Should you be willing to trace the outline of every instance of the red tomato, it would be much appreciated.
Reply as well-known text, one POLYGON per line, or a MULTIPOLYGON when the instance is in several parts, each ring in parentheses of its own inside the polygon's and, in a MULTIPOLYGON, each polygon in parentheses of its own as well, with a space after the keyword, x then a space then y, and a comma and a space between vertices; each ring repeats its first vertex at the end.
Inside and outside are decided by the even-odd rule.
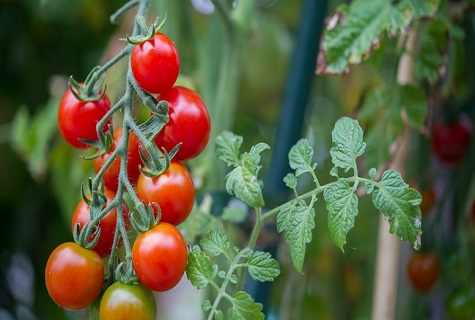
POLYGON ((187 247, 182 235, 176 227, 168 223, 163 222, 159 222, 155 227, 148 231, 139 235, 134 243, 132 253, 132 260, 135 271, 140 282, 146 287, 154 291, 166 291, 176 286, 182 277, 185 271, 187 263, 187 247))
POLYGON ((194 184, 191 176, 187 169, 178 161, 172 161, 168 170, 155 178, 151 178, 141 173, 137 183, 137 197, 148 204, 155 202, 160 206, 162 215, 160 221, 169 223, 174 225, 178 225, 184 221, 190 214, 194 204, 195 196, 194 184))
POLYGON ((157 33, 152 39, 135 46, 131 54, 131 67, 133 75, 139 86, 143 89, 151 93, 162 93, 172 88, 178 76, 180 67, 180 61, 177 49, 172 40, 162 33, 157 33))
MULTIPOLYGON (((78 100, 69 89, 62 98, 59 105, 58 116, 58 123, 61 134, 68 143, 77 148, 87 148, 87 145, 79 141, 79 139, 98 140, 98 137, 96 129, 96 124, 101 120, 111 107, 111 104, 106 94, 99 100, 95 101, 83 102, 78 100)), ((104 133, 107 129, 110 122, 109 120, 103 129, 104 133)))
POLYGON ((100 256, 95 252, 84 248, 75 243, 69 242, 60 245, 52 252, 47 262, 45 273, 45 281, 48 292, 53 301, 61 307, 70 310, 80 310, 85 308, 91 304, 99 295, 102 288, 104 277, 104 268, 100 256))
POLYGON ((460 117, 458 120, 450 124, 446 123, 442 121, 435 124, 432 134, 431 141, 432 148, 436 156, 443 162, 450 164, 456 164, 461 161, 470 142, 472 133, 470 124, 466 118, 460 117))
MULTIPOLYGON (((99 222, 99 227, 101 231, 100 237, 96 245, 93 249, 96 252, 102 257, 106 257, 110 255, 112 248, 116 227, 117 213, 117 209, 114 208, 106 214, 99 222)), ((90 222, 90 208, 82 198, 75 209, 72 220, 72 229, 73 231, 78 222, 81 230, 86 223, 90 222)), ((126 203, 123 200, 122 205, 122 213, 127 229, 129 224, 128 211, 126 203)), ((114 199, 115 195, 112 191, 105 189, 104 193, 107 199, 106 206, 114 199)), ((94 235, 91 235, 92 238, 94 235)))
POLYGON ((99 309, 100 319, 103 320, 128 320, 132 319, 137 320, 156 320, 156 304, 153 292, 141 285, 127 284, 115 282, 105 292, 101 300, 99 309))
POLYGON ((191 159, 200 154, 207 144, 210 136, 211 124, 208 111, 202 99, 197 93, 190 89, 184 87, 176 86, 166 93, 158 96, 157 100, 164 100, 168 102, 169 110, 169 121, 162 130, 155 138, 156 146, 163 147, 170 152, 180 141, 182 144, 174 159, 184 161, 191 159))
MULTIPOLYGON (((142 163, 139 152, 143 145, 132 130, 129 135, 128 145, 127 170, 128 178, 132 185, 136 185, 140 172, 139 167, 142 163)), ((118 156, 107 169, 103 175, 105 187, 117 193, 118 185, 118 180, 120 169, 121 156, 118 156)), ((112 145, 108 152, 99 157, 94 159, 94 168, 96 175, 110 157, 122 141, 123 133, 123 128, 118 128, 114 130, 114 137, 112 145)))
POLYGON ((440 267, 439 262, 437 256, 431 253, 423 252, 416 252, 411 256, 407 266, 407 274, 410 282, 413 288, 417 291, 421 293, 426 293, 430 291, 435 284, 439 276, 440 271, 440 267))

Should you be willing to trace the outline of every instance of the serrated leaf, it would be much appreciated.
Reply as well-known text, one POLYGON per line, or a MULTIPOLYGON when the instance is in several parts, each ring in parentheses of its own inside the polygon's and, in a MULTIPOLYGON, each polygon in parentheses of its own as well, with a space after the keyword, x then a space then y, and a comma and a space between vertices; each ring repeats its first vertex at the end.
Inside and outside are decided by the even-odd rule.
POLYGON ((337 177, 339 176, 338 173, 338 168, 336 167, 332 167, 329 173, 330 173, 331 176, 337 177))
POLYGON ((215 145, 215 152, 218 158, 223 161, 229 166, 238 166, 240 162, 239 160, 240 148, 243 142, 243 138, 228 131, 224 131, 216 138, 215 145))
POLYGON ((414 17, 418 18, 434 16, 435 15, 440 4, 440 0, 403 0, 406 2, 412 7, 412 12, 413 10, 414 17))
POLYGON ((365 193, 369 195, 370 194, 374 191, 374 185, 371 183, 365 183, 365 193))
POLYGON ((372 200, 376 208, 381 211, 390 224, 390 232, 395 233, 400 238, 413 244, 414 248, 419 249, 421 242, 421 212, 419 206, 421 202, 421 195, 415 190, 407 186, 404 182, 399 172, 392 170, 388 170, 383 173, 381 181, 377 183, 377 185, 372 195, 372 200))
POLYGON ((308 172, 312 172, 316 167, 316 163, 312 164, 314 150, 308 145, 308 141, 305 139, 301 139, 290 149, 288 157, 289 159, 289 164, 292 169, 295 170, 295 176, 297 177, 304 173, 308 172))
POLYGON ((222 270, 218 272, 217 275, 219 278, 224 279, 226 276, 226 272, 222 270))
POLYGON ((324 197, 328 213, 328 225, 331 237, 334 242, 341 251, 344 251, 344 246, 346 242, 346 235, 354 226, 355 217, 358 213, 358 198, 355 194, 347 179, 342 178, 337 181, 338 182, 329 188, 324 190, 324 197))
POLYGON ((233 194, 247 204, 252 207, 263 207, 265 203, 262 194, 262 188, 261 183, 258 179, 254 172, 245 167, 238 166, 231 171, 226 177, 226 189, 229 194, 233 194))
MULTIPOLYGON (((257 144, 253 146, 252 146, 249 152, 249 155, 252 157, 259 155, 264 151, 271 148, 270 147, 268 144, 261 142, 257 144)), ((259 159, 260 161, 260 158, 259 159)))
POLYGON ((371 179, 375 179, 373 178, 375 177, 377 173, 377 169, 373 167, 369 170, 368 174, 371 179))
POLYGON ((261 303, 256 303, 251 296, 247 293, 242 291, 238 291, 232 301, 232 307, 228 311, 228 318, 231 320, 247 320, 251 319, 256 320, 264 320, 264 314, 261 312, 263 307, 261 303))
POLYGON ((363 130, 359 125, 358 121, 347 117, 343 117, 337 121, 332 132, 332 146, 330 150, 332 161, 336 167, 343 168, 346 172, 356 166, 356 159, 363 154, 366 146, 365 142, 363 142, 363 130))
POLYGON ((206 250, 215 256, 219 256, 221 254, 226 252, 229 248, 230 244, 225 234, 216 230, 212 230, 200 241, 200 245, 206 250))
POLYGON ((291 189, 295 189, 297 186, 297 180, 295 175, 291 173, 288 173, 283 179, 283 180, 287 187, 291 189))
POLYGON ((254 251, 248 259, 247 263, 248 265, 248 271, 251 276, 254 280, 262 282, 269 281, 273 281, 280 273, 280 268, 278 262, 272 258, 271 254, 267 252, 254 251))
POLYGON ((302 273, 302 269, 305 256, 306 246, 312 239, 312 231, 315 226, 315 212, 313 208, 309 206, 303 201, 296 204, 294 203, 288 203, 282 207, 277 216, 277 229, 279 233, 284 231, 284 237, 289 246, 292 260, 295 268, 298 272, 302 273))
POLYGON ((199 246, 194 246, 188 255, 188 261, 186 271, 187 277, 195 287, 199 288, 203 288, 214 278, 215 274, 210 258, 203 252, 201 250, 199 246))

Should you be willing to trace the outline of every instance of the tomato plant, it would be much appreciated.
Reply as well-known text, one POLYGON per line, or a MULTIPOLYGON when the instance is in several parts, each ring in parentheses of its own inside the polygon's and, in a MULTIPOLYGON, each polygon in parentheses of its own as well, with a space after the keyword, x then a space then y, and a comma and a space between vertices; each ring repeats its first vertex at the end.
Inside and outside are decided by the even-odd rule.
POLYGON ((174 84, 178 76, 180 65, 180 61, 178 52, 173 42, 169 37, 162 33, 157 33, 153 38, 135 46, 132 52, 130 62, 133 75, 140 87, 151 93, 160 93, 168 91, 174 84))
POLYGON ((443 121, 437 122, 434 127, 431 138, 431 142, 432 148, 436 156, 442 161, 449 164, 456 164, 461 161, 470 142, 472 134, 471 125, 469 121, 463 117, 461 117, 451 123, 447 123, 443 121))
MULTIPOLYGON (((87 145, 79 140, 98 140, 96 125, 104 116, 111 107, 110 101, 107 95, 105 95, 97 101, 87 101, 87 102, 78 100, 69 88, 63 96, 60 102, 58 113, 58 123, 61 134, 68 143, 77 148, 87 148, 87 145)), ((110 122, 109 120, 104 127, 102 131, 106 131, 110 122)))
MULTIPOLYGON (((139 168, 142 164, 142 161, 140 157, 139 150, 143 149, 142 145, 134 132, 133 131, 128 134, 130 135, 127 148, 127 174, 129 181, 132 185, 135 185, 138 179, 140 172, 139 168)), ((120 170, 120 163, 121 159, 120 154, 108 167, 104 173, 103 176, 105 187, 112 191, 116 192, 118 187, 118 182, 120 170)), ((123 132, 123 128, 118 128, 114 130, 113 142, 109 151, 94 159, 94 168, 96 175, 105 163, 120 144, 122 140, 123 132)))
POLYGON ((161 212, 161 217, 160 221, 169 223, 175 225, 179 225, 188 217, 192 210, 195 199, 195 192, 192 177, 184 165, 177 161, 172 161, 169 168, 164 172, 158 176, 153 178, 147 176, 141 173, 137 183, 137 197, 148 204, 156 203, 160 206, 161 212))
POLYGON ((152 291, 140 285, 134 284, 125 284, 120 282, 116 282, 107 288, 101 299, 99 310, 100 320, 126 320, 130 319, 143 320, 156 320, 156 306, 155 297, 152 291))
POLYGON ((437 200, 435 191, 433 187, 434 186, 428 186, 421 191, 422 201, 420 205, 421 212, 423 217, 427 217, 431 212, 433 210, 437 200))
POLYGON ((65 309, 72 310, 80 310, 90 305, 98 296, 102 288, 104 276, 104 270, 100 256, 95 252, 81 247, 75 243, 68 242, 60 245, 52 252, 47 262, 45 273, 46 286, 50 296, 56 304, 65 309))
POLYGON ((439 276, 440 271, 440 267, 438 258, 435 254, 431 253, 423 252, 416 252, 411 256, 409 261, 407 265, 407 275, 410 282, 413 288, 417 291, 422 293, 426 293, 430 291, 434 286, 439 276))
POLYGON ((168 102, 169 110, 169 120, 161 132, 156 136, 155 141, 158 146, 164 147, 167 151, 171 151, 178 143, 183 143, 174 159, 185 161, 193 158, 200 154, 207 144, 209 139, 211 126, 208 111, 201 97, 194 91, 185 87, 177 86, 165 93, 158 96, 158 100, 164 100, 168 102))
MULTIPOLYGON (((117 213, 117 209, 115 207, 99 220, 98 227, 101 231, 99 239, 96 245, 93 249, 96 252, 102 257, 106 257, 110 255, 116 230, 117 213)), ((82 199, 81 199, 75 209, 73 215, 71 225, 73 231, 78 223, 80 231, 86 223, 90 223, 90 206, 82 199)), ((126 228, 128 228, 128 209, 126 204, 123 200, 122 205, 122 215, 125 222, 126 228)), ((114 199, 115 195, 116 194, 105 188, 104 193, 107 199, 106 206, 114 199)), ((92 239, 96 234, 91 234, 92 239)))
POLYGON ((138 278, 141 283, 146 287, 154 291, 166 291, 176 286, 182 277, 185 271, 187 263, 187 247, 182 235, 176 227, 171 224, 164 222, 159 222, 154 228, 138 236, 133 246, 132 255, 132 262, 138 278))

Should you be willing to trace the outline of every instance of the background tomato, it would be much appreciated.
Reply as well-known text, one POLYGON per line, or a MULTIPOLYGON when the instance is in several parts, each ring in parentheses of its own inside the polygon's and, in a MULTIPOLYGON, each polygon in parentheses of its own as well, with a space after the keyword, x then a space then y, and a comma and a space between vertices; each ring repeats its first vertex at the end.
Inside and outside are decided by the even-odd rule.
POLYGON ((105 292, 101 300, 99 311, 101 320, 127 320, 131 319, 138 320, 155 320, 156 316, 156 304, 153 292, 141 285, 127 284, 115 282, 105 292))
POLYGON ((162 33, 157 33, 152 39, 135 46, 132 52, 130 61, 133 75, 135 79, 141 88, 151 93, 162 93, 172 88, 178 76, 180 67, 180 61, 178 51, 172 40, 162 33))
MULTIPOLYGON (((101 234, 97 244, 92 250, 98 253, 102 257, 109 256, 111 252, 116 228, 117 212, 117 208, 115 207, 105 215, 99 222, 99 227, 101 230, 101 234)), ((78 222, 81 230, 86 223, 90 222, 90 208, 82 198, 75 209, 72 219, 71 227, 73 231, 78 222)), ((123 200, 122 205, 122 213, 127 229, 129 224, 128 211, 126 203, 123 200)), ((107 199, 106 206, 114 199, 115 195, 112 191, 105 189, 104 193, 107 199)))
POLYGON ((163 147, 170 152, 180 141, 182 144, 174 159, 183 161, 191 159, 200 154, 207 144, 210 136, 211 125, 208 111, 202 99, 197 93, 190 89, 178 86, 173 88, 164 94, 159 95, 156 99, 167 101, 169 106, 169 121, 162 130, 155 138, 156 146, 163 147))
POLYGON ((426 293, 432 289, 436 282, 439 276, 440 271, 440 267, 439 262, 437 256, 431 253, 423 252, 415 252, 410 258, 407 267, 407 272, 408 278, 413 288, 417 291, 421 293, 426 293))
POLYGON ((421 190, 421 193, 422 201, 420 205, 421 213, 422 213, 422 217, 427 217, 432 211, 433 210, 437 200, 435 191, 433 187, 434 186, 427 186, 425 189, 421 190))
POLYGON ((148 231, 139 235, 134 244, 132 252, 132 260, 135 271, 140 282, 148 288, 154 291, 166 291, 176 286, 182 277, 185 271, 187 263, 187 247, 182 235, 176 227, 168 223, 163 222, 159 222, 155 227, 148 231))
MULTIPOLYGON (((79 139, 98 140, 96 125, 104 116, 111 107, 110 99, 105 95, 100 99, 96 101, 83 102, 78 100, 69 89, 66 92, 60 101, 58 113, 58 123, 61 134, 68 143, 77 148, 87 148, 87 145, 79 141, 79 139)), ((106 131, 110 122, 109 120, 103 130, 106 131)))
MULTIPOLYGON (((128 178, 132 185, 136 185, 140 172, 139 167, 142 163, 139 152, 142 145, 133 131, 131 131, 129 135, 128 145, 127 170, 128 178)), ((118 180, 120 169, 121 156, 118 156, 106 170, 103 176, 105 187, 117 193, 118 185, 118 180)), ((122 141, 123 133, 123 128, 118 128, 114 130, 113 144, 108 152, 99 157, 94 159, 94 168, 96 175, 110 157, 122 141)))
POLYGON ((80 310, 90 305, 98 296, 102 288, 104 276, 104 271, 102 262, 100 256, 95 252, 84 248, 75 243, 69 242, 60 245, 52 252, 47 262, 45 273, 46 286, 49 294, 53 301, 61 307, 70 310, 80 310))
POLYGON ((452 123, 446 123, 442 121, 436 123, 433 129, 431 140, 432 149, 437 157, 442 161, 449 164, 455 164, 461 161, 470 142, 472 133, 471 132, 471 124, 465 117, 461 117, 452 123))
POLYGON ((155 202, 160 206, 162 215, 160 221, 169 223, 175 225, 179 225, 188 217, 192 210, 195 198, 195 193, 193 181, 191 176, 187 169, 178 161, 172 161, 168 170, 155 178, 151 178, 141 173, 137 183, 137 197, 148 204, 155 202))

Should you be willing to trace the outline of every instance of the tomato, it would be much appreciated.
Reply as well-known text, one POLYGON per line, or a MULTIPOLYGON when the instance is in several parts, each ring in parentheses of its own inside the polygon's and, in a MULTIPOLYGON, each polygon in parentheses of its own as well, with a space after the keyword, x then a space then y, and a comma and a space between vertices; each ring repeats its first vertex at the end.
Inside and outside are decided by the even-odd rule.
POLYGON ((172 161, 169 168, 163 173, 155 178, 151 178, 141 173, 137 183, 137 197, 141 200, 148 204, 155 202, 160 206, 162 216, 160 221, 169 223, 175 225, 179 225, 188 217, 192 210, 195 198, 195 193, 193 181, 191 176, 187 169, 178 161, 172 161))
MULTIPOLYGON (((114 208, 106 214, 99 222, 99 227, 101 231, 100 237, 96 245, 93 249, 96 252, 102 257, 106 257, 110 255, 112 248, 116 228, 117 212, 117 208, 114 208)), ((81 230, 86 223, 90 222, 90 208, 82 198, 76 207, 73 215, 71 227, 73 231, 78 222, 81 230)), ((122 213, 127 230, 129 225, 128 210, 127 205, 122 201, 122 213)), ((116 194, 105 188, 104 193, 107 199, 107 206, 114 198, 116 194)), ((95 235, 93 234, 91 238, 95 235)))
POLYGON ((475 222, 475 201, 473 201, 471 209, 471 213, 472 221, 475 222))
POLYGON ((187 263, 187 247, 183 237, 177 228, 171 224, 164 222, 159 222, 157 225, 148 231, 139 235, 134 243, 132 253, 132 260, 135 271, 140 282, 146 287, 154 291, 166 291, 176 286, 182 277, 185 271, 187 263))
POLYGON ((439 262, 437 256, 431 253, 423 252, 416 252, 411 256, 407 265, 407 272, 408 278, 413 288, 417 291, 421 293, 426 293, 430 291, 435 284, 439 276, 440 271, 440 267, 439 262))
MULTIPOLYGON (((129 134, 128 146, 127 171, 128 179, 132 185, 136 185, 140 172, 139 167, 142 163, 139 152, 140 149, 143 149, 141 142, 132 130, 129 134)), ((119 155, 106 170, 103 176, 105 187, 117 193, 121 158, 119 155)), ((122 141, 123 133, 123 128, 118 128, 114 130, 114 136, 113 143, 108 152, 99 157, 94 159, 94 168, 96 175, 110 157, 122 141)))
POLYGON ((100 305, 99 312, 101 320, 127 320, 131 319, 140 320, 156 320, 156 304, 153 292, 141 285, 127 284, 115 282, 105 292, 101 300, 100 305))
MULTIPOLYGON (((77 148, 85 148, 89 147, 78 139, 98 140, 98 137, 96 129, 96 124, 101 120, 111 107, 111 103, 107 95, 96 101, 92 101, 84 102, 77 99, 69 88, 62 98, 59 105, 58 116, 58 123, 61 134, 68 143, 77 148)), ((109 120, 103 128, 104 133, 108 128, 109 120)))
POLYGON ((166 93, 158 96, 157 100, 164 100, 168 102, 169 110, 169 120, 160 133, 155 138, 156 146, 163 147, 170 152, 180 141, 182 144, 174 159, 184 161, 191 159, 200 154, 207 144, 210 136, 211 124, 208 111, 202 99, 197 93, 190 89, 184 87, 176 86, 166 93))
POLYGON ((45 273, 46 286, 49 294, 53 301, 61 307, 70 310, 80 310, 90 305, 99 295, 102 288, 104 277, 104 268, 100 257, 96 252, 84 248, 75 243, 69 242, 60 245, 52 252, 47 262, 45 273))
POLYGON ((131 54, 130 62, 133 75, 139 86, 143 89, 151 93, 160 93, 165 92, 173 86, 178 76, 180 67, 180 61, 178 51, 172 40, 162 33, 157 33, 153 38, 135 46, 131 54))
POLYGON ((422 217, 427 217, 432 211, 434 207, 437 200, 434 188, 432 186, 428 186, 428 187, 422 190, 421 193, 422 201, 420 205, 421 213, 422 213, 422 217))
POLYGON ((471 289, 463 289, 456 291, 450 295, 446 303, 446 307, 447 313, 450 319, 455 320, 471 320, 475 315, 475 290, 471 289))
POLYGON ((432 134, 431 141, 432 148, 436 156, 443 162, 449 164, 456 164, 461 161, 470 142, 472 133, 471 130, 471 126, 469 122, 466 118, 460 117, 458 120, 452 123, 445 123, 441 121, 435 124, 432 134))

